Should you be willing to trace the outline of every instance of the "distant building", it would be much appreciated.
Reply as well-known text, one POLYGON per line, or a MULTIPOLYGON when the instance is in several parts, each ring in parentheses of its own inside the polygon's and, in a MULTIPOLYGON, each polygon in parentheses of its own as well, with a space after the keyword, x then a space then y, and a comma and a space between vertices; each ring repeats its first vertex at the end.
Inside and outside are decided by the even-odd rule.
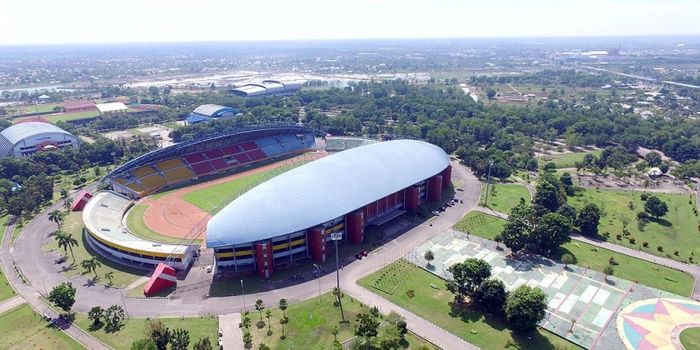
POLYGON ((94 101, 71 101, 70 102, 66 102, 62 104, 62 106, 65 112, 73 112, 86 111, 95 110, 96 106, 94 101))
POLYGON ((655 178, 660 176, 664 174, 663 173, 658 167, 653 167, 648 170, 647 175, 651 178, 655 178))
POLYGON ((67 147, 72 147, 76 148, 80 145, 78 138, 70 133, 54 125, 40 122, 27 122, 14 125, 0 132, 0 157, 13 157, 18 158, 27 157, 39 151, 47 151, 67 147))
POLYGON ((207 122, 215 119, 232 117, 239 113, 237 109, 230 107, 212 104, 206 104, 198 107, 192 112, 190 114, 186 119, 186 124, 195 124, 203 122, 207 122))
POLYGON ((96 104, 96 108, 98 109, 100 116, 109 115, 113 116, 126 114, 128 110, 127 106, 122 102, 111 102, 113 103, 96 104))
POLYGON ((285 95, 293 93, 300 90, 306 81, 298 81, 282 82, 274 80, 265 80, 258 84, 247 84, 237 88, 229 90, 231 94, 242 97, 270 96, 277 95, 285 95))

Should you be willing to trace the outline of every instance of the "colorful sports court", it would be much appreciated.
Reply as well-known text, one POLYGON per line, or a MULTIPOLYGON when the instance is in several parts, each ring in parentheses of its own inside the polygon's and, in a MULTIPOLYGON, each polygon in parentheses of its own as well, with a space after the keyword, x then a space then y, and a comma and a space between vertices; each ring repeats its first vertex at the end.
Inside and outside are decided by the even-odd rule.
POLYGON ((576 266, 567 267, 536 255, 516 258, 507 257, 502 245, 498 248, 495 242, 454 230, 447 230, 406 255, 407 259, 422 268, 445 279, 451 279, 451 274, 446 270, 449 266, 473 257, 485 260, 492 266, 492 276, 501 279, 509 290, 525 285, 540 287, 548 296, 547 316, 539 325, 585 348, 593 349, 683 349, 677 339, 681 329, 700 325, 700 304, 685 298, 618 278, 605 276, 601 273, 576 266), (431 250, 436 258, 428 264, 423 257, 426 250, 431 250))

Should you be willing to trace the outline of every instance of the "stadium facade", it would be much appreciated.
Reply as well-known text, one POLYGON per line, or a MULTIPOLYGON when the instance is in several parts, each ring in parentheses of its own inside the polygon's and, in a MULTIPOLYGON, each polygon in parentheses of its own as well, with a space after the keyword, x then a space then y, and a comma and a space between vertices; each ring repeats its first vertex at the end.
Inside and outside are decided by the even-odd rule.
POLYGON ((36 152, 52 150, 68 147, 79 148, 79 139, 72 134, 54 125, 41 122, 26 122, 11 126, 0 132, 0 157, 10 157, 21 158, 30 156, 36 152))
POLYGON ((312 129, 296 126, 267 126, 244 129, 231 133, 180 143, 154 151, 125 163, 108 174, 102 181, 112 185, 112 191, 100 191, 89 200, 83 209, 84 234, 88 243, 95 250, 125 263, 153 267, 163 262, 177 269, 186 269, 200 248, 192 242, 204 228, 203 223, 177 244, 169 244, 147 240, 132 233, 125 224, 126 215, 136 199, 159 190, 227 172, 238 171, 269 160, 301 154, 315 149, 315 137, 319 132, 312 129))
POLYGON ((341 237, 359 245, 364 239, 364 228, 369 225, 380 225, 408 211, 415 213, 424 199, 435 203, 441 200, 442 190, 451 186, 451 169, 449 156, 439 147, 425 142, 412 140, 398 140, 364 145, 333 154, 291 170, 251 189, 227 205, 209 221, 207 228, 207 246, 214 249, 218 267, 232 266, 236 269, 255 269, 261 277, 270 278, 275 266, 306 258, 321 262, 326 260, 326 244, 333 237, 341 237))
POLYGON ((270 96, 279 95, 288 95, 300 90, 307 81, 293 81, 283 82, 275 80, 265 80, 258 84, 247 84, 237 88, 228 91, 235 96, 244 97, 270 96))
POLYGON ((186 124, 195 124, 203 122, 207 122, 216 119, 233 117, 239 113, 237 109, 230 107, 212 104, 204 104, 206 105, 201 105, 193 110, 186 119, 186 124))

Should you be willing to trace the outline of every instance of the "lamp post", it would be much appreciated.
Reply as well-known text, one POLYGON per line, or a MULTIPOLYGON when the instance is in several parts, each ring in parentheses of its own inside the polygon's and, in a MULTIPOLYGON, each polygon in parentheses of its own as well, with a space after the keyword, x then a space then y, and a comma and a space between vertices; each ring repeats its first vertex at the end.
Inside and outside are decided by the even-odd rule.
POLYGON ((244 312, 244 316, 247 312, 245 302, 244 281, 243 283, 243 281, 241 278, 240 282, 242 293, 242 299, 244 312))
POLYGON ((318 282, 318 288, 319 302, 320 306, 322 304, 321 293, 321 282, 320 277, 321 279, 320 269, 318 265, 317 264, 313 264, 313 265, 316 269, 317 276, 318 282))
POLYGON ((489 165, 487 179, 486 194, 484 204, 485 207, 488 207, 489 187, 490 185, 490 178, 491 168, 493 164, 493 160, 489 160, 489 165))

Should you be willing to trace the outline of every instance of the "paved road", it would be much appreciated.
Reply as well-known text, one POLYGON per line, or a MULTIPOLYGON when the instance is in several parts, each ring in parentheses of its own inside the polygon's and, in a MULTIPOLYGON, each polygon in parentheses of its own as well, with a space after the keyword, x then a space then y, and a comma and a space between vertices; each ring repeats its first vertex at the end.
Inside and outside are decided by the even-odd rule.
MULTIPOLYGON (((121 290, 92 284, 84 276, 78 275, 68 279, 77 289, 76 303, 72 309, 79 312, 87 312, 95 305, 106 307, 117 304, 123 306, 131 317, 197 316, 227 314, 242 311, 244 299, 250 309, 252 300, 261 299, 268 305, 275 305, 281 297, 293 303, 315 297, 318 292, 318 279, 281 289, 246 295, 245 299, 239 296, 205 299, 188 295, 174 299, 144 299, 124 298, 121 290)), ((465 189, 456 193, 465 203, 450 207, 440 215, 409 230, 371 254, 368 258, 348 264, 341 271, 341 288, 349 288, 349 295, 358 294, 358 299, 367 297, 365 293, 353 288, 356 280, 377 270, 382 266, 400 258, 411 250, 452 225, 470 210, 476 207, 480 191, 480 183, 467 168, 453 161, 453 177, 458 186, 465 189)), ((49 234, 56 229, 56 225, 48 220, 48 212, 60 208, 61 204, 55 204, 29 222, 12 248, 8 244, 3 246, 0 252, 0 262, 8 271, 12 271, 12 262, 16 262, 29 284, 23 285, 13 273, 8 276, 18 292, 31 304, 46 307, 39 301, 39 296, 67 279, 45 255, 40 248, 50 239, 49 234)), ((414 323, 412 330, 419 335, 449 349, 460 341, 455 336, 451 337, 424 320, 406 313, 414 323)), ((334 273, 320 277, 322 292, 330 291, 336 284, 334 273)), ((95 349, 105 348, 100 344, 90 344, 95 338, 83 335, 84 343, 95 349)), ((400 310, 396 306, 384 301, 381 308, 400 310)), ((81 336, 73 326, 66 331, 81 336)))
MULTIPOLYGON (((15 253, 11 245, 11 234, 15 225, 13 224, 7 226, 4 232, 5 238, 0 249, 0 262, 3 268, 7 272, 6 276, 11 284, 19 295, 31 305, 34 310, 43 315, 48 315, 53 319, 57 321, 57 325, 67 334, 87 348, 95 350, 111 349, 95 338, 73 325, 58 320, 58 314, 42 302, 41 297, 37 289, 23 283, 15 272, 11 261, 14 260, 15 253)), ((61 204, 56 204, 47 210, 60 209, 61 204)), ((25 265, 21 265, 20 270, 24 273, 22 269, 25 265)), ((39 247, 35 247, 36 251, 40 251, 39 247)))

